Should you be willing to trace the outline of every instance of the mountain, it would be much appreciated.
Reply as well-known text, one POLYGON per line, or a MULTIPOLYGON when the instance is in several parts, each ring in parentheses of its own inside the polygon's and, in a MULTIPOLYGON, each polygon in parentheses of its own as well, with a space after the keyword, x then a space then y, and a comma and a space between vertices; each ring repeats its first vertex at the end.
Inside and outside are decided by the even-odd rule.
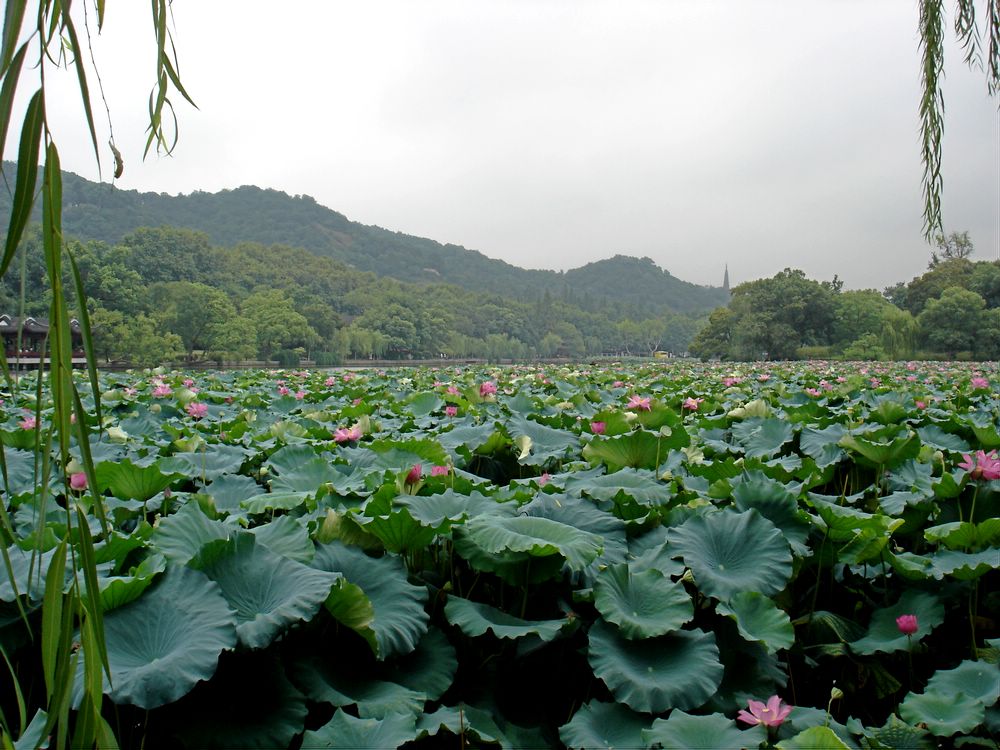
MULTIPOLYGON (((681 281, 649 260, 619 255, 565 272, 523 269, 472 250, 355 222, 303 195, 292 196, 280 191, 249 186, 212 193, 198 191, 180 196, 121 189, 63 172, 64 233, 77 238, 99 240, 113 244, 140 227, 174 226, 206 232, 213 245, 228 247, 245 242, 300 247, 364 271, 412 282, 448 282, 474 291, 498 294, 522 300, 535 300, 547 293, 575 299, 585 308, 607 303, 626 306, 638 317, 666 312, 702 313, 727 303, 729 295, 721 288, 705 287, 681 281)), ((0 195, 0 215, 10 214, 10 194, 0 195)))

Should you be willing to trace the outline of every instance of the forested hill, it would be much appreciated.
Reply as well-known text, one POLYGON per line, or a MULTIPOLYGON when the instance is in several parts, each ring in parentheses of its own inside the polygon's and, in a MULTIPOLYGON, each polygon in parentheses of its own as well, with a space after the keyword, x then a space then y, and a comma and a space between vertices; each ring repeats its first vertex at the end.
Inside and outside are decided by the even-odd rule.
MULTIPOLYGON (((546 293, 583 300, 604 301, 623 306, 634 318, 663 312, 702 313, 727 303, 728 295, 720 288, 704 287, 682 281, 656 266, 651 260, 619 256, 566 272, 526 270, 461 247, 354 222, 307 196, 291 196, 279 191, 248 186, 216 193, 199 192, 177 196, 118 189, 64 172, 64 232, 70 236, 116 243, 139 227, 173 226, 206 232, 213 245, 228 247, 244 242, 297 247, 343 262, 357 269, 412 282, 451 283, 473 291, 494 293, 526 301, 536 300, 546 293)), ((11 196, 0 190, 0 216, 9 215, 11 196)))

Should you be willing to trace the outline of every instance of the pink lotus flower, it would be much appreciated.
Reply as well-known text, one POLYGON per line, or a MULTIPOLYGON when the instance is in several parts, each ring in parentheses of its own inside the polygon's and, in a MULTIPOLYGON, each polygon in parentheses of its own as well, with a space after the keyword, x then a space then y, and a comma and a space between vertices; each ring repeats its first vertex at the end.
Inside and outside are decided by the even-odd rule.
POLYGON ((436 465, 432 467, 430 474, 433 477, 442 476, 447 476, 450 472, 450 467, 442 465, 436 465))
POLYGON ((484 381, 480 386, 479 392, 481 397, 486 397, 497 393, 497 387, 495 383, 491 381, 484 381))
POLYGON ((332 435, 335 442, 340 443, 359 440, 363 435, 361 428, 357 425, 355 425, 350 428, 337 428, 332 435))
POLYGON ((619 380, 615 380, 611 387, 617 388, 624 387, 624 382, 619 380))
POLYGON ((288 387, 284 385, 280 385, 282 386, 279 386, 278 391, 279 395, 284 396, 289 394, 290 392, 288 387))
POLYGON ((137 395, 137 389, 133 387, 125 387, 124 390, 125 395, 129 397, 133 397, 137 395))
POLYGON ((602 421, 590 421, 590 429, 593 434, 598 435, 604 434, 606 431, 606 423, 602 421))
POLYGON ((183 385, 186 387, 190 388, 194 385, 195 381, 191 378, 187 378, 183 380, 183 385))
POLYGON ((342 377, 343 382, 349 382, 354 379, 355 376, 351 373, 347 371, 342 377))
POLYGON ((324 382, 325 387, 329 387, 335 385, 336 381, 336 379, 332 376, 329 377, 328 376, 324 382))
POLYGON ((983 389, 988 389, 990 385, 988 380, 983 377, 973 377, 970 381, 970 385, 974 390, 983 389))
POLYGON ((457 416, 458 410, 457 406, 450 405, 445 407, 445 414, 449 417, 453 417, 457 416))
POLYGON ((549 482, 551 478, 549 473, 545 472, 539 477, 537 481, 539 486, 545 486, 549 482))
POLYGON ((703 402, 704 398, 698 398, 688 397, 682 404, 682 408, 688 410, 693 411, 697 411, 701 402, 703 402))
POLYGON ((198 402, 191 402, 186 407, 186 412, 192 417, 196 419, 200 419, 206 416, 208 409, 207 404, 198 402))
POLYGON ((969 454, 963 454, 964 461, 959 464, 959 468, 965 469, 969 474, 972 479, 980 479, 991 480, 1000 479, 1000 460, 996 450, 991 451, 988 455, 984 450, 980 450, 975 453, 975 458, 969 454))
POLYGON ((636 395, 632 395, 626 406, 627 409, 638 409, 647 411, 651 410, 651 397, 640 397, 636 395))
POLYGON ((758 381, 761 382, 765 382, 769 380, 771 375, 767 374, 762 374, 758 376, 758 381))
POLYGON ((408 485, 413 485, 420 481, 422 474, 422 468, 421 464, 414 464, 405 477, 405 483, 408 485))
POLYGON ((459 395, 459 390, 456 386, 452 385, 449 385, 446 390, 447 393, 451 395, 459 395))
POLYGON ((807 394, 812 397, 817 398, 822 396, 822 392, 818 389, 812 388, 805 388, 804 391, 807 394))
POLYGON ((37 424, 36 417, 32 416, 27 416, 19 422, 19 427, 24 430, 34 430, 37 424))
POLYGON ((161 383, 154 387, 152 392, 152 396, 158 398, 163 398, 168 397, 172 395, 172 389, 165 384, 161 383))
POLYGON ((71 474, 69 483, 72 490, 79 492, 85 490, 88 484, 86 474, 83 472, 79 472, 71 474))
POLYGON ((750 725, 763 725, 769 727, 776 727, 781 725, 791 712, 793 707, 783 702, 778 696, 774 695, 765 703, 753 700, 748 701, 749 711, 741 709, 736 717, 741 721, 750 725))
POLYGON ((739 376, 732 376, 723 378, 723 385, 726 387, 730 387, 738 384, 742 382, 743 378, 739 376))
POLYGON ((927 404, 924 401, 918 400, 915 403, 915 405, 918 410, 922 410, 927 408, 927 404))
POLYGON ((295 398, 298 400, 303 400, 307 394, 304 390, 300 390, 295 393, 295 398))
POLYGON ((919 627, 916 615, 910 614, 903 614, 896 618, 897 627, 901 633, 910 636, 916 633, 919 627))

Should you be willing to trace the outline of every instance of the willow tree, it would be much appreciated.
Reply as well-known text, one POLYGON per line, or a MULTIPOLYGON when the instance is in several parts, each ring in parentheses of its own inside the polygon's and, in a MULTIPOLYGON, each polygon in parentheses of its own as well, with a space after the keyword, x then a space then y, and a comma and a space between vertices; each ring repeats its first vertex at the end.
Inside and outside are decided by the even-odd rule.
MULTIPOLYGON (((49 310, 50 330, 46 346, 49 361, 48 392, 52 401, 52 415, 43 421, 41 397, 37 401, 34 430, 37 519, 34 547, 27 557, 14 542, 16 536, 7 507, 9 496, 0 505, 0 543, 6 584, 10 584, 27 636, 37 646, 45 691, 21 689, 22 672, 3 654, 13 685, 17 716, 0 715, 0 737, 8 747, 10 738, 21 737, 20 746, 37 746, 51 736, 52 747, 115 747, 114 733, 101 712, 104 675, 109 673, 90 519, 92 514, 106 539, 109 529, 100 498, 70 491, 71 442, 75 437, 90 488, 96 485, 89 434, 102 423, 94 352, 81 277, 62 232, 62 188, 59 151, 47 106, 51 77, 67 71, 74 76, 85 113, 81 126, 88 130, 99 167, 103 159, 95 122, 92 81, 99 82, 90 53, 90 35, 102 31, 106 0, 7 0, 0 43, 0 150, 5 151, 12 124, 20 122, 16 175, 3 177, 13 188, 12 206, 0 263, 0 276, 9 272, 37 201, 41 201, 42 249, 52 299, 49 310), (72 373, 71 299, 76 299, 75 315, 82 325, 96 416, 87 414, 72 373), (65 532, 50 550, 45 545, 45 521, 53 503, 65 514, 65 532), (73 683, 78 671, 82 682, 77 710, 72 713, 73 683), (38 605, 36 593, 42 597, 40 633, 30 612, 38 605)), ((149 98, 149 124, 146 151, 171 152, 176 142, 176 122, 170 94, 175 91, 190 101, 178 77, 168 0, 151 0, 154 82, 149 98)), ((105 153, 110 173, 121 175, 122 160, 112 138, 105 153)), ((9 390, 16 388, 2 353, 0 362, 9 390)), ((7 464, 0 444, 0 466, 7 495, 7 464)), ((44 377, 40 368, 35 390, 42 395, 44 377)))
MULTIPOLYGON (((945 0, 920 0, 919 29, 921 52, 921 72, 922 94, 919 109, 922 143, 924 210, 924 236, 929 241, 944 233, 942 218, 941 197, 943 189, 942 170, 942 143, 944 124, 944 96, 942 87, 946 30, 945 0)), ((992 98, 1000 89, 1000 0, 986 0, 981 10, 977 10, 977 0, 955 0, 954 31, 962 47, 966 64, 985 73, 987 92, 992 98)))

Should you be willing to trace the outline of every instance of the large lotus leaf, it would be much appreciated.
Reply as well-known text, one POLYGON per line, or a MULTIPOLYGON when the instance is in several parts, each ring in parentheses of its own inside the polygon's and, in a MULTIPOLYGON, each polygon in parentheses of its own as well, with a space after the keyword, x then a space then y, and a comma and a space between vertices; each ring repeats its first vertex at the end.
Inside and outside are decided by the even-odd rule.
POLYGON ((881 728, 866 730, 866 735, 878 742, 882 747, 891 748, 895 750, 932 750, 936 747, 925 730, 910 725, 900 720, 894 713, 881 728))
POLYGON ((668 539, 675 556, 680 555, 694 574, 695 581, 702 593, 726 601, 742 591, 757 591, 766 596, 777 594, 784 589, 792 573, 792 559, 788 544, 781 532, 769 521, 753 510, 740 513, 722 511, 689 518, 682 526, 669 530, 668 539))
MULTIPOLYGON (((6 485, 2 473, 0 473, 0 487, 8 496, 12 496, 28 492, 35 492, 40 482, 36 480, 35 471, 36 453, 32 450, 25 450, 6 448, 3 453, 6 466, 6 485)), ((54 466, 50 478, 50 484, 54 484, 56 480, 54 466)), ((39 480, 42 472, 42 464, 40 460, 38 464, 39 480)))
POLYGON ((297 660, 291 665, 290 672, 293 680, 311 700, 321 703, 327 703, 335 707, 357 706, 358 713, 361 718, 381 718, 394 713, 415 715, 421 712, 427 699, 427 695, 396 683, 358 674, 352 669, 339 669, 335 662, 306 657, 297 660))
POLYGON ((961 692, 955 693, 941 693, 928 691, 922 694, 910 693, 899 706, 899 713, 902 719, 911 724, 925 726, 933 734, 940 737, 947 737, 959 732, 970 732, 983 722, 985 714, 985 707, 980 701, 961 692))
MULTIPOLYGON (((201 573, 184 567, 170 566, 158 581, 133 602, 104 614, 105 637, 113 687, 105 680, 104 689, 115 703, 129 703, 148 710, 175 701, 190 691, 200 681, 209 679, 216 671, 220 654, 236 645, 236 615, 229 607, 218 586, 201 573)), ((83 684, 83 662, 81 658, 74 688, 77 701, 83 684)))
POLYGON ((887 467, 896 465, 907 459, 915 458, 919 452, 921 441, 916 432, 908 432, 895 427, 890 427, 865 435, 847 434, 839 441, 839 445, 857 454, 860 460, 876 467, 887 467))
POLYGON ((262 494, 266 491, 250 477, 237 474, 224 474, 217 478, 202 492, 212 497, 216 509, 227 514, 239 514, 241 510, 241 501, 262 494))
POLYGON ((371 616, 352 622, 344 623, 366 638, 379 660, 412 652, 426 631, 429 617, 423 607, 428 595, 425 587, 411 585, 407 579, 407 571, 400 558, 390 554, 380 558, 371 557, 360 549, 333 542, 318 547, 312 565, 321 570, 341 573, 350 585, 337 587, 331 593, 326 606, 336 615, 346 606, 367 608, 371 616), (358 600, 359 592, 365 601, 358 600))
POLYGON ((274 472, 279 475, 294 472, 295 468, 318 457, 316 450, 312 445, 304 443, 299 443, 284 446, 269 456, 265 464, 269 471, 274 472))
POLYGON ((153 582, 156 576, 163 572, 166 568, 166 560, 163 555, 155 554, 147 557, 127 576, 99 577, 98 581, 103 612, 108 612, 131 602, 138 598, 153 582))
POLYGON ((383 515, 370 516, 363 513, 349 513, 350 518, 367 532, 378 538, 386 549, 392 552, 405 554, 411 551, 426 548, 438 533, 433 529, 421 524, 411 516, 408 509, 402 508, 383 515))
POLYGON ((578 529, 599 535, 603 540, 603 552, 595 561, 594 565, 623 562, 627 555, 625 523, 618 518, 601 510, 591 501, 570 495, 539 493, 534 500, 520 507, 517 511, 535 517, 544 517, 570 525, 578 529))
POLYGON ((890 653, 909 649, 911 640, 920 640, 941 624, 945 616, 944 607, 939 598, 934 594, 913 589, 907 589, 895 605, 873 611, 867 634, 864 637, 849 644, 851 649, 858 654, 890 653), (908 614, 916 615, 919 629, 913 636, 908 636, 900 632, 896 620, 899 616, 908 614))
POLYGON ((631 537, 628 542, 629 547, 628 552, 629 564, 634 574, 649 569, 656 570, 667 576, 679 576, 684 573, 685 567, 683 562, 674 558, 668 544, 666 543, 668 528, 661 525, 654 528, 639 536, 631 537))
POLYGON ((507 422, 507 429, 511 436, 515 438, 527 437, 530 441, 530 446, 527 455, 519 459, 519 463, 530 465, 541 465, 552 459, 564 459, 570 451, 576 449, 579 445, 579 437, 574 433, 552 428, 529 419, 516 417, 507 422))
POLYGON ((1000 550, 994 547, 975 552, 967 553, 956 550, 940 550, 930 555, 934 571, 938 573, 937 577, 948 575, 960 580, 974 580, 998 568, 998 560, 1000 550))
POLYGON ((256 538, 258 544, 263 546, 275 553, 300 563, 309 564, 315 553, 315 548, 306 528, 292 516, 285 515, 276 518, 268 523, 248 529, 256 538))
POLYGON ((191 452, 178 452, 160 462, 161 467, 164 471, 177 473, 193 479, 198 479, 204 482, 213 481, 225 474, 237 474, 247 458, 247 450, 242 447, 222 444, 203 445, 202 449, 191 452))
POLYGON ((810 553, 806 543, 812 527, 808 521, 808 515, 799 509, 796 495, 784 485, 758 471, 746 473, 740 482, 734 485, 732 495, 737 509, 743 511, 754 509, 781 530, 797 556, 806 556, 810 553))
POLYGON ((859 532, 870 532, 873 537, 883 537, 887 542, 891 533, 904 524, 904 519, 893 518, 880 514, 870 514, 847 505, 838 504, 813 493, 808 493, 809 502, 815 509, 825 525, 832 540, 843 542, 852 542, 859 536, 859 532))
POLYGON ((588 658, 595 675, 604 681, 616 699, 636 711, 658 713, 674 708, 689 709, 698 707, 713 695, 721 682, 724 671, 713 634, 700 631, 678 631, 658 638, 633 641, 623 638, 614 627, 599 620, 590 630, 588 658))
POLYGON ((656 433, 645 430, 637 430, 622 435, 607 437, 594 437, 583 450, 583 455, 588 461, 604 463, 612 473, 626 467, 648 469, 656 469, 659 461, 665 458, 670 447, 665 439, 656 433))
POLYGON ((513 515, 517 510, 516 503, 501 503, 476 491, 465 494, 458 493, 449 488, 443 492, 427 496, 404 495, 394 499, 393 504, 406 509, 409 514, 414 520, 438 533, 446 532, 453 524, 463 522, 470 518, 483 515, 513 515))
POLYGON ((458 668, 458 663, 455 650, 441 631, 432 625, 420 640, 415 650, 410 653, 387 662, 382 663, 379 675, 391 681, 426 695, 427 699, 438 701, 451 685, 458 668))
POLYGON ((980 701, 986 706, 992 706, 1000 697, 1000 666, 983 661, 970 661, 962 661, 959 666, 949 670, 938 670, 927 683, 926 693, 934 692, 945 695, 961 692, 980 701))
POLYGON ((815 726, 807 729, 786 740, 779 742, 776 747, 780 750, 851 750, 850 746, 845 743, 831 728, 823 726, 815 726))
POLYGON ((989 450, 995 448, 1000 448, 1000 428, 992 421, 992 417, 988 414, 982 415, 983 419, 981 420, 974 418, 970 418, 970 425, 973 431, 976 436, 977 442, 984 450, 989 450))
POLYGON ((743 447, 745 455, 749 458, 769 457, 779 453, 782 447, 794 438, 794 429, 792 424, 785 420, 771 417, 766 418, 752 417, 743 421, 734 423, 731 427, 732 434, 737 443, 743 447))
POLYGON ((386 748, 396 748, 416 738, 416 716, 412 714, 390 714, 380 719, 370 718, 356 718, 339 709, 330 721, 318 730, 305 732, 301 746, 303 750, 315 748, 350 748, 354 750, 386 750, 386 748))
POLYGON ((254 495, 242 501, 241 505, 250 514, 262 514, 279 510, 291 510, 304 506, 309 499, 314 496, 314 492, 300 491, 290 491, 286 492, 273 492, 254 495))
POLYGON ((126 457, 118 462, 103 462, 97 465, 96 470, 97 492, 109 490, 115 497, 145 501, 161 492, 177 479, 184 476, 178 473, 163 472, 157 462, 146 466, 138 466, 126 457))
POLYGON ((771 599, 755 591, 745 591, 736 594, 726 603, 720 603, 718 609, 719 613, 734 618, 740 633, 745 639, 762 643, 769 652, 790 648, 795 641, 794 629, 787 613, 777 607, 771 599))
POLYGON ((496 424, 489 422, 481 425, 462 424, 437 436, 438 441, 449 453, 454 461, 472 453, 493 454, 509 443, 509 439, 499 429, 496 424))
POLYGON ((591 477, 570 476, 565 483, 567 492, 573 494, 584 494, 596 500, 605 501, 619 501, 624 495, 641 505, 651 507, 668 505, 674 498, 669 485, 659 481, 651 470, 622 469, 613 473, 591 477))
POLYGON ((175 706, 166 708, 159 734, 176 733, 183 741, 183 746, 191 748, 231 748, 268 750, 289 747, 296 735, 302 732, 308 712, 306 697, 294 687, 285 674, 281 661, 268 651, 254 651, 223 656, 217 674, 208 682, 199 686, 175 706))
POLYGON ((407 410, 413 417, 424 417, 440 409, 444 406, 444 401, 434 392, 427 391, 427 392, 418 393, 407 400, 407 410))
POLYGON ((536 621, 529 621, 512 615, 485 604, 474 602, 454 596, 450 596, 444 610, 445 618, 469 637, 479 637, 490 631, 499 639, 515 639, 534 634, 543 642, 552 641, 568 623, 567 619, 536 621))
POLYGON ((971 548, 976 548, 1000 545, 1000 518, 989 518, 977 524, 966 522, 953 522, 930 527, 924 529, 924 538, 931 543, 942 544, 951 550, 967 550, 971 548))
POLYGON ((799 444, 802 453, 812 458, 820 469, 838 462, 846 456, 845 452, 839 445, 839 441, 846 433, 845 427, 839 423, 835 423, 823 428, 804 426, 800 434, 799 444))
POLYGON ((937 450, 965 453, 970 452, 970 446, 963 438, 958 435, 946 432, 939 426, 933 424, 917 428, 917 432, 923 444, 927 445, 937 450))
POLYGON ((438 735, 443 729, 456 736, 460 736, 483 743, 498 744, 503 748, 511 747, 504 733, 489 712, 472 706, 463 705, 458 707, 442 706, 432 713, 422 714, 417 721, 416 738, 421 739, 438 735))
POLYGON ((658 743, 663 748, 683 748, 687 750, 740 750, 744 748, 757 748, 766 738, 766 734, 759 725, 746 730, 739 730, 733 721, 718 713, 698 716, 690 715, 680 710, 674 710, 667 719, 656 719, 650 728, 642 731, 642 745, 647 747, 658 743))
POLYGON ((621 634, 627 639, 640 639, 663 635, 679 628, 693 618, 694 608, 690 596, 680 582, 674 583, 659 571, 651 569, 636 573, 626 564, 608 566, 598 575, 595 586, 595 606, 605 619, 617 625, 621 634))
MULTIPOLYGON (((45 581, 55 550, 50 550, 39 555, 32 551, 23 550, 15 544, 6 549, 10 565, 6 570, 0 570, 0 601, 13 602, 19 596, 27 595, 29 599, 41 600, 45 593, 45 581)), ((72 574, 68 566, 64 577, 67 581, 72 574)))
POLYGON ((318 456, 314 456, 310 459, 286 470, 270 481, 270 485, 272 493, 284 493, 301 492, 316 493, 321 486, 336 479, 338 473, 330 462, 318 456))
POLYGON ((293 561, 257 544, 254 535, 242 532, 223 548, 211 549, 213 559, 198 558, 193 562, 218 584, 223 595, 237 614, 237 633, 241 646, 253 649, 266 647, 286 628, 296 622, 312 619, 328 596, 338 576, 293 561))
POLYGON ((642 741, 642 731, 649 726, 649 719, 645 716, 637 714, 621 704, 591 701, 580 708, 569 722, 558 729, 560 738, 567 747, 576 750, 606 750, 610 748, 635 748, 644 747, 650 744, 642 741))
POLYGON ((185 564, 197 555, 205 545, 218 540, 229 540, 234 530, 221 522, 207 518, 196 502, 190 502, 183 506, 175 513, 160 520, 151 538, 151 545, 161 552, 170 560, 179 564, 185 564))
POLYGON ((464 531, 470 541, 488 554, 497 554, 505 552, 523 552, 535 557, 561 556, 572 570, 580 570, 594 560, 603 550, 603 539, 599 536, 547 518, 519 516, 509 517, 488 516, 471 519, 464 527, 464 531))

